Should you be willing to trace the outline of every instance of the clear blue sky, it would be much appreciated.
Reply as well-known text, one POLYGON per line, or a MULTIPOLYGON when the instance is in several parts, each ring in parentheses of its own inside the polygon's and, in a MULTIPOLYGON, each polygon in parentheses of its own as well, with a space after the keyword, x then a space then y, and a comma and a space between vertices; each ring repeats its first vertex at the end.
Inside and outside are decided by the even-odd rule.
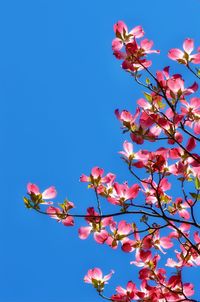
MULTIPOLYGON (((116 108, 127 108, 134 110, 135 102, 142 95, 127 74, 120 69, 120 63, 112 56, 111 43, 113 36, 113 24, 118 20, 123 20, 131 27, 141 24, 144 28, 147 37, 155 41, 155 48, 162 51, 161 57, 154 55, 155 67, 161 68, 171 63, 166 56, 168 49, 181 46, 185 37, 194 37, 197 45, 200 45, 199 27, 200 0, 141 1, 128 0, 124 1, 112 0, 103 1, 31 0, 8 0, 0 2, 0 99, 1 105, 0 116, 1 168, 0 172, 1 194, 1 211, 0 230, 1 238, 0 261, 0 302, 96 302, 101 301, 91 287, 83 283, 82 279, 89 267, 100 266, 107 274, 113 267, 116 272, 110 285, 114 287, 121 282, 135 277, 128 263, 133 256, 113 251, 107 247, 98 245, 91 239, 84 241, 78 239, 77 228, 65 228, 48 218, 26 210, 21 199, 26 191, 26 182, 37 182, 43 190, 51 184, 57 187, 61 202, 66 196, 76 203, 77 211, 81 212, 94 202, 93 195, 77 180, 83 172, 87 173, 95 164, 104 167, 106 171, 120 173, 118 181, 126 180, 127 172, 117 153, 121 148, 123 140, 118 123, 113 113, 116 108)), ((173 64, 175 72, 178 65, 173 64)))

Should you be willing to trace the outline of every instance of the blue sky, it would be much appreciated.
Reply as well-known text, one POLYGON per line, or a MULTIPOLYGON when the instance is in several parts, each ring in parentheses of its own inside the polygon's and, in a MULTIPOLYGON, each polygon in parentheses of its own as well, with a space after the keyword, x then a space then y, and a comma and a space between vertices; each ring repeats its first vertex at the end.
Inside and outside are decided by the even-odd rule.
MULTIPOLYGON (((116 108, 134 110, 135 102, 142 95, 127 74, 120 69, 120 63, 112 56, 111 43, 113 36, 113 24, 119 20, 124 20, 130 28, 140 24, 144 27, 147 38, 155 40, 155 48, 162 51, 161 56, 154 55, 154 69, 163 67, 171 63, 166 56, 168 49, 181 46, 185 37, 193 37, 200 46, 199 25, 200 0, 176 0, 160 1, 156 0, 139 2, 131 0, 85 1, 20 0, 16 1, 7 0, 0 3, 0 92, 1 108, 0 112, 1 156, 0 180, 1 184, 1 210, 0 231, 1 237, 0 302, 96 302, 101 301, 92 288, 81 281, 89 267, 100 266, 107 274, 113 267, 116 272, 114 280, 110 283, 113 287, 134 277, 129 262, 133 256, 113 251, 105 246, 99 246, 91 239, 84 241, 78 239, 77 228, 65 228, 48 218, 26 210, 21 199, 26 191, 26 183, 30 181, 37 183, 43 189, 51 185, 55 185, 59 193, 58 197, 61 202, 66 196, 76 204, 76 211, 82 212, 95 201, 92 193, 87 190, 85 185, 79 183, 79 177, 83 172, 87 174, 94 165, 98 165, 119 175, 118 180, 123 182, 127 177, 127 172, 117 153, 121 148, 123 140, 118 122, 113 113, 116 108)), ((182 68, 172 63, 174 72, 182 68)))

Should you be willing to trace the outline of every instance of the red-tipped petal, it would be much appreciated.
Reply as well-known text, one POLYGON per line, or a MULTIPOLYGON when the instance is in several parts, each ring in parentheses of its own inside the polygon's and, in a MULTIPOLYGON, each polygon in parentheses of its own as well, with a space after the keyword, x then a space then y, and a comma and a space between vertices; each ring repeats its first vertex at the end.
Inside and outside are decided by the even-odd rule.
POLYGON ((173 60, 175 60, 182 59, 184 55, 183 51, 179 50, 181 49, 173 48, 175 49, 171 49, 168 53, 168 57, 173 60))
POLYGON ((27 191, 29 194, 34 193, 36 195, 40 194, 40 191, 38 186, 34 184, 30 183, 28 183, 27 186, 27 191))
POLYGON ((183 48, 186 53, 189 54, 193 51, 194 47, 194 40, 189 38, 185 39, 185 40, 183 44, 183 48))
POLYGON ((52 186, 50 187, 43 192, 42 194, 42 198, 45 199, 51 199, 56 197, 57 193, 57 192, 54 186, 52 186))
POLYGON ((79 235, 79 238, 83 240, 87 238, 89 235, 91 231, 91 227, 89 226, 87 227, 80 227, 78 231, 79 235))

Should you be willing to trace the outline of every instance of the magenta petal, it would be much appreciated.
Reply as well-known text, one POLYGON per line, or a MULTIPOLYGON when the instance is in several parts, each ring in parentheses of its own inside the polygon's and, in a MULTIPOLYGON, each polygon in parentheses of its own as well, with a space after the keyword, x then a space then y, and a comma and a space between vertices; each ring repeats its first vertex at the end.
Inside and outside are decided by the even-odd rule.
POLYGON ((117 38, 113 39, 112 43, 112 47, 113 51, 117 51, 121 50, 121 49, 123 46, 123 44, 121 40, 117 38))
POLYGON ((141 41, 141 46, 143 49, 147 51, 151 49, 153 45, 153 41, 146 39, 145 39, 141 41))
POLYGON ((46 211, 46 212, 51 218, 59 220, 59 219, 57 215, 58 214, 62 213, 61 212, 61 210, 60 209, 55 207, 49 206, 46 211))
POLYGON ((118 227, 118 234, 122 235, 126 235, 129 234, 132 229, 130 224, 123 220, 119 222, 118 227))
POLYGON ((126 24, 122 21, 118 21, 115 25, 114 23, 114 32, 116 33, 119 32, 122 36, 125 29, 126 34, 128 31, 128 29, 126 24))
POLYGON ((103 169, 98 167, 93 167, 95 168, 92 168, 91 174, 96 180, 98 177, 102 177, 102 176, 104 172, 104 170, 103 169))
POLYGON ((140 188, 138 184, 134 184, 133 186, 128 189, 128 198, 131 199, 136 198, 136 197, 138 194, 140 188))
POLYGON ((127 141, 124 141, 123 146, 126 153, 130 155, 131 154, 133 153, 133 144, 127 141))
POLYGON ((42 194, 42 198, 45 199, 51 199, 56 197, 57 193, 55 187, 52 186, 50 187, 43 192, 42 194))
POLYGON ((189 38, 185 39, 185 40, 183 44, 183 48, 186 53, 189 54, 193 51, 194 47, 194 40, 189 38))
POLYGON ((98 268, 94 268, 92 271, 92 275, 93 279, 100 280, 102 280, 102 276, 103 277, 101 269, 98 268))
POLYGON ((62 220, 63 225, 68 226, 74 226, 74 220, 72 216, 70 216, 66 217, 66 218, 62 220))
POLYGON ((114 273, 113 269, 110 274, 105 275, 103 279, 104 281, 108 281, 112 276, 114 273))
MULTIPOLYGON (((116 292, 121 295, 123 296, 126 295, 127 291, 123 288, 121 286, 117 286, 116 288, 116 292)), ((120 302, 120 299, 119 300, 120 302)))
POLYGON ((108 236, 108 232, 105 230, 100 231, 102 232, 95 232, 94 234, 94 238, 97 243, 102 244, 107 240, 108 236))
POLYGON ((190 56, 192 63, 196 64, 200 64, 200 54, 195 54, 191 56, 190 56))
POLYGON ((136 26, 136 27, 132 29, 129 33, 130 34, 131 34, 137 38, 140 38, 144 36, 144 31, 142 27, 140 26, 136 26))
POLYGON ((200 134, 200 121, 197 121, 194 126, 194 133, 198 135, 200 134))
POLYGON ((184 55, 183 51, 182 51, 179 49, 178 49, 174 48, 176 49, 171 49, 168 53, 168 57, 173 60, 175 60, 182 59, 184 55))
POLYGON ((30 183, 28 183, 27 186, 27 191, 29 194, 34 193, 36 195, 40 194, 40 191, 38 186, 34 184, 30 183))
POLYGON ((190 215, 188 211, 184 209, 183 209, 179 211, 180 218, 181 217, 185 219, 189 219, 190 217, 190 215))
POLYGON ((80 181, 83 182, 90 182, 90 177, 89 177, 84 174, 83 173, 80 177, 80 181))
POLYGON ((79 238, 83 240, 87 238, 88 237, 90 233, 92 228, 89 226, 87 227, 80 227, 78 231, 79 235, 79 238))
POLYGON ((163 248, 168 249, 172 247, 173 245, 173 243, 171 242, 169 237, 164 237, 160 238, 160 244, 163 248))
POLYGON ((189 152, 193 150, 196 146, 196 142, 194 138, 192 137, 190 137, 187 142, 186 147, 187 151, 189 151, 189 152))

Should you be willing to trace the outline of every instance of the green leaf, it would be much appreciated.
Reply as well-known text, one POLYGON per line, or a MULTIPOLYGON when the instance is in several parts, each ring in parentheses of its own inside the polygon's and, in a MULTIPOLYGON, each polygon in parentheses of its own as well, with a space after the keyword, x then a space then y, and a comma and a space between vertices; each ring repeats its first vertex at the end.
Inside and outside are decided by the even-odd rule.
POLYGON ((190 196, 191 194, 192 198, 196 200, 196 199, 199 200, 200 200, 200 194, 192 193, 190 191, 190 196))
POLYGON ((145 92, 144 91, 144 95, 147 100, 147 101, 151 103, 152 101, 152 96, 149 94, 145 92))
POLYGON ((196 176, 194 180, 195 186, 196 189, 199 190, 200 190, 200 179, 196 176))
POLYGON ((159 102, 158 100, 158 105, 161 109, 165 108, 166 104, 163 103, 161 99, 159 102))
POLYGON ((28 198, 24 197, 23 199, 24 203, 27 208, 31 208, 30 202, 31 202, 28 198))

